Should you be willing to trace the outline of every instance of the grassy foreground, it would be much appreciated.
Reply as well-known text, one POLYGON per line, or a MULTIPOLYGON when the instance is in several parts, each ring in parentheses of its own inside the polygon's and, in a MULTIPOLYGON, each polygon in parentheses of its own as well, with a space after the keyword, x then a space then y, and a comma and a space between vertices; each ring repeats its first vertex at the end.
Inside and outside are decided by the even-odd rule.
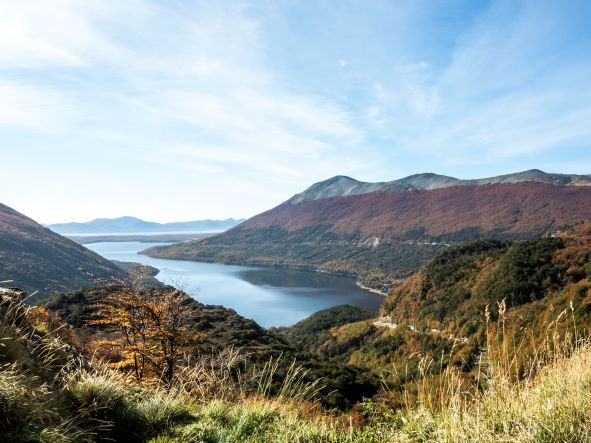
POLYGON ((49 329, 47 323, 40 322, 24 307, 11 301, 11 293, 3 292, 0 296, 0 441, 23 442, 86 442, 105 441, 146 442, 426 442, 503 441, 536 442, 591 442, 591 341, 550 333, 548 341, 526 370, 514 366, 511 354, 499 336, 491 334, 481 361, 478 384, 466 385, 461 373, 450 367, 436 384, 417 380, 417 401, 399 409, 391 408, 386 401, 368 400, 349 413, 328 412, 311 400, 319 385, 302 382, 303 369, 293 365, 277 395, 268 396, 269 381, 275 368, 273 361, 260 371, 237 379, 230 369, 240 353, 232 350, 188 364, 174 385, 166 388, 155 383, 135 383, 129 375, 81 357, 67 342, 64 329, 49 329), (242 390, 242 384, 257 384, 255 392, 242 390))

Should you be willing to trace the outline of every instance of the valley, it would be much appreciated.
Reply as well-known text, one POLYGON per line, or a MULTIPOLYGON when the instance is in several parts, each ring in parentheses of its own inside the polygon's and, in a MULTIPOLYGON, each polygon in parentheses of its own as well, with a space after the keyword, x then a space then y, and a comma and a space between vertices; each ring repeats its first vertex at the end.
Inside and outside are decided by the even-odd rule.
POLYGON ((591 443, 591 21, 591 0, 319 1, 0 0, 0 443, 591 443))
POLYGON ((223 233, 205 239, 149 248, 144 252, 153 257, 218 263, 292 267, 355 275, 364 286, 388 292, 400 278, 407 277, 419 269, 421 265, 449 246, 482 239, 519 240, 538 237, 546 233, 561 231, 591 217, 591 179, 587 176, 551 174, 534 170, 485 179, 463 181, 433 174, 421 174, 386 183, 365 183, 340 176, 318 183, 274 208, 260 214, 223 233))
POLYGON ((242 316, 254 320, 263 327, 278 326, 288 326, 318 311, 335 305, 348 304, 376 313, 384 299, 383 295, 371 293, 355 286, 355 278, 308 271, 227 265, 153 258, 139 254, 147 245, 143 243, 133 242, 101 242, 86 245, 89 249, 110 260, 136 262, 156 268, 160 271, 156 276, 162 283, 170 285, 179 285, 189 294, 201 303, 223 306, 234 310, 242 316))
MULTIPOLYGON (((410 418, 436 394, 444 409, 452 402, 466 402, 464 391, 484 404, 483 395, 497 395, 481 384, 482 374, 519 391, 521 380, 547 367, 550 362, 586 357, 586 344, 577 338, 588 330, 591 287, 591 225, 589 193, 591 189, 583 178, 535 172, 537 180, 520 181, 526 172, 474 185, 432 175, 404 179, 390 191, 337 178, 323 183, 220 234, 194 234, 202 237, 174 243, 155 240, 179 240, 181 233, 80 235, 77 244, 7 207, 2 207, 1 276, 15 274, 15 284, 33 291, 33 298, 19 290, 0 286, 0 326, 11 346, 0 350, 0 361, 11 364, 23 384, 38 390, 38 380, 53 376, 63 388, 48 391, 56 416, 67 417, 80 407, 91 420, 78 419, 80 429, 89 429, 107 439, 115 437, 114 430, 94 428, 94 421, 103 418, 125 430, 138 442, 158 432, 139 423, 152 423, 148 415, 138 415, 137 422, 91 408, 100 400, 92 393, 80 395, 78 382, 114 384, 119 376, 133 377, 142 390, 155 388, 166 394, 174 391, 194 410, 197 402, 245 405, 257 398, 270 408, 285 402, 296 407, 285 414, 300 414, 310 405, 323 420, 358 418, 353 441, 380 441, 384 426, 392 433, 413 431, 394 427, 391 416, 410 418), (77 263, 95 267, 94 272, 81 273, 77 263), (34 375, 18 369, 25 358, 34 375), (459 391, 449 392, 448 383, 457 383, 459 391), (76 355, 79 363, 70 363, 69 354, 76 355)), ((124 399, 124 410, 147 407, 126 387, 117 387, 124 399)), ((343 441, 340 426, 312 428, 338 437, 318 441, 343 441)), ((169 416, 164 427, 168 433, 184 433, 184 425, 169 416)), ((306 418, 298 417, 297 426, 310 426, 306 418)))

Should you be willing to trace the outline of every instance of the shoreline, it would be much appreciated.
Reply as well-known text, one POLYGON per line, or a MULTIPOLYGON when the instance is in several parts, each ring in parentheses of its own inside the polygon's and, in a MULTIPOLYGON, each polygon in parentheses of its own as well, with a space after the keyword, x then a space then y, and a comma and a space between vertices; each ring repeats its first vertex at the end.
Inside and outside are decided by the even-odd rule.
MULTIPOLYGON (((138 254, 145 255, 149 257, 171 260, 188 261, 236 266, 251 266, 265 268, 288 269, 298 271, 318 273, 323 273, 331 275, 356 278, 360 277, 359 274, 340 272, 336 272, 319 269, 313 267, 309 267, 305 265, 296 265, 276 264, 272 265, 264 264, 255 264, 243 262, 236 262, 232 261, 226 262, 222 262, 203 260, 197 260, 186 258, 181 258, 163 257, 156 255, 152 255, 146 252, 152 248, 146 248, 146 249, 138 252, 138 254)), ((361 289, 385 297, 389 294, 364 285, 358 280, 355 280, 355 285, 361 289)))
POLYGON ((365 286, 358 281, 356 281, 355 284, 360 288, 368 291, 385 297, 389 295, 388 294, 384 292, 380 291, 376 289, 365 286))
POLYGON ((139 234, 103 235, 81 236, 68 236, 68 238, 82 245, 97 243, 112 242, 138 242, 147 244, 154 243, 168 243, 172 244, 177 243, 182 243, 187 241, 200 240, 215 235, 215 233, 198 233, 188 234, 180 233, 176 234, 150 234, 149 235, 139 234))
POLYGON ((194 262, 198 263, 215 264, 223 265, 266 268, 277 269, 282 269, 306 272, 321 273, 330 275, 354 278, 359 277, 359 274, 348 272, 338 272, 319 269, 309 265, 270 264, 253 263, 246 261, 219 261, 203 259, 196 260, 196 259, 184 257, 166 257, 158 255, 153 255, 146 252, 152 248, 150 247, 138 252, 138 254, 157 259, 194 262))

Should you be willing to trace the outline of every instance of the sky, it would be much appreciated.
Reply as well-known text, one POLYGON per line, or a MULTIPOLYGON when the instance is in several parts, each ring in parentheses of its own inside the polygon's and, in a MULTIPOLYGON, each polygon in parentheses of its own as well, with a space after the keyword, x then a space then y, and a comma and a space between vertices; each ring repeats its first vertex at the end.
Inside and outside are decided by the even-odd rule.
POLYGON ((342 174, 366 181, 387 181, 422 172, 433 172, 463 178, 478 178, 535 168, 550 172, 591 174, 591 2, 571 0, 493 1, 468 0, 262 1, 119 0, 0 0, 0 201, 44 224, 128 215, 161 222, 209 218, 248 217, 267 210, 318 181, 342 174))

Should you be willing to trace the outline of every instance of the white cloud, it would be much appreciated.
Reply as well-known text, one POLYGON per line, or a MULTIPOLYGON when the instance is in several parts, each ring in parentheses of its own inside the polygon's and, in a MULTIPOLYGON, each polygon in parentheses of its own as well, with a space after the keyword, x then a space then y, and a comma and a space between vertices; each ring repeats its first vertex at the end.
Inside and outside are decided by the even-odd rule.
POLYGON ((70 113, 68 106, 73 105, 68 96, 50 89, 16 82, 2 81, 0 78, 0 126, 13 126, 27 128, 40 131, 54 131, 60 129, 62 122, 70 113))
POLYGON ((95 29, 94 22, 114 14, 121 13, 123 8, 119 7, 116 2, 108 1, 86 0, 82 2, 73 0, 54 0, 50 1, 38 0, 21 1, 17 0, 1 0, 0 5, 0 69, 21 68, 31 68, 45 66, 80 66, 87 63, 87 58, 101 57, 114 49, 95 29))
MULTIPOLYGON (((323 151, 329 145, 351 144, 362 140, 362 134, 346 111, 320 97, 300 95, 284 91, 261 60, 257 22, 244 16, 244 8, 238 4, 230 4, 228 8, 215 8, 206 4, 190 5, 182 4, 172 7, 137 1, 124 7, 115 2, 80 2, 59 0, 58 4, 43 2, 4 2, 0 7, 3 12, 0 27, 0 59, 5 66, 33 68, 45 64, 72 66, 76 75, 96 69, 86 64, 94 64, 101 72, 128 89, 104 91, 103 85, 91 78, 76 86, 84 89, 73 92, 70 84, 53 85, 55 95, 79 94, 77 99, 96 100, 95 91, 115 109, 107 109, 97 104, 86 112, 92 118, 101 119, 105 113, 119 112, 144 114, 147 119, 164 118, 163 124, 186 123, 192 127, 196 137, 217 138, 221 146, 245 144, 254 151, 272 149, 281 152, 302 154, 323 151), (158 22, 175 24, 167 32, 150 34, 149 27, 158 22), (130 36, 126 34, 129 27, 133 31, 130 36), (125 13, 134 14, 132 21, 125 13)), ((14 87, 27 88, 15 82, 14 87)), ((24 123, 24 114, 17 121, 24 123)))

